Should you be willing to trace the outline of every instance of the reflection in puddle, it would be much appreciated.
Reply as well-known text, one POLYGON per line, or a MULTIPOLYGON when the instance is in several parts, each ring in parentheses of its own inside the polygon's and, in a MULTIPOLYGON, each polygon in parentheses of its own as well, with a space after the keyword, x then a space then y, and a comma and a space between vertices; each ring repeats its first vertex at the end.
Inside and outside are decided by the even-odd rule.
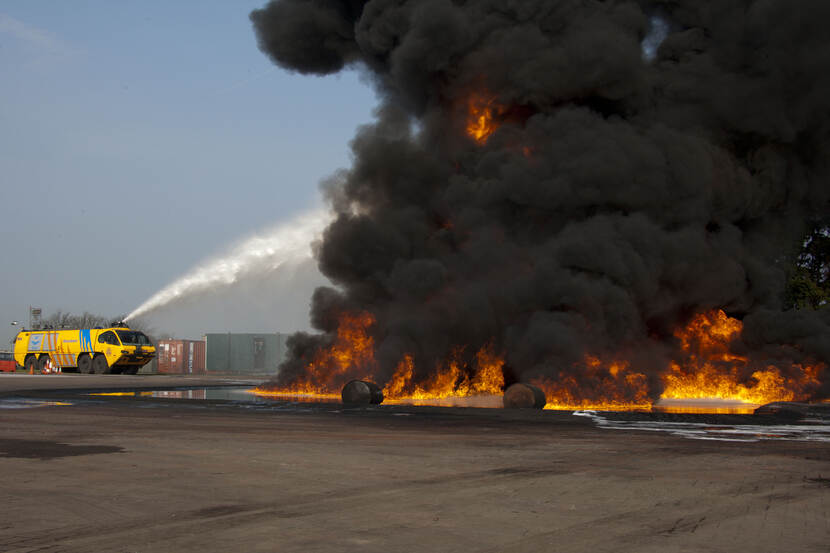
POLYGON ((216 388, 200 388, 168 390, 134 391, 104 392, 89 393, 89 396, 131 397, 175 399, 188 400, 222 400, 252 402, 252 397, 248 388, 236 387, 218 387, 216 388))
POLYGON ((594 411, 574 411, 575 416, 590 417, 600 428, 619 430, 631 430, 665 432, 673 435, 691 439, 743 442, 756 442, 764 440, 780 440, 803 441, 830 442, 830 426, 824 421, 802 421, 798 424, 784 425, 721 425, 705 423, 677 422, 650 420, 611 420, 594 411))
POLYGON ((503 397, 500 395, 480 395, 478 396, 438 398, 432 399, 424 399, 404 398, 397 400, 384 400, 383 404, 398 405, 432 406, 451 407, 486 408, 503 408, 503 397))
MULTIPOLYGON (((259 390, 255 388, 237 386, 233 387, 199 388, 167 390, 102 392, 89 394, 95 396, 145 397, 190 400, 225 400, 249 403, 310 403, 339 404, 342 400, 340 394, 288 393, 259 390)), ((758 405, 734 401, 715 399, 693 399, 689 400, 661 399, 650 410, 655 413, 702 414, 752 414, 758 405)), ((503 408, 503 400, 501 395, 481 395, 477 396, 423 399, 407 398, 383 401, 383 405, 398 405, 487 408, 503 408)))
POLYGON ((290 393, 262 390, 255 388, 245 390, 247 394, 251 394, 257 400, 280 402, 311 403, 341 403, 341 394, 335 394, 296 393, 290 393))
MULTIPOLYGON (((384 399, 382 405, 436 406, 445 407, 503 408, 503 400, 501 395, 481 395, 477 396, 418 399, 414 398, 384 399)), ((307 394, 265 391, 254 388, 247 391, 261 399, 268 401, 283 401, 307 403, 341 403, 342 399, 340 394, 307 394)))
MULTIPOLYGON (((651 412, 660 413, 695 414, 752 414, 759 405, 737 401, 717 399, 661 399, 652 407, 651 412)), ((503 408, 503 397, 499 395, 480 395, 476 396, 418 399, 414 398, 384 399, 383 405, 401 405, 455 407, 503 408)), ((341 403, 341 396, 337 394, 306 394, 265 391, 254 388, 246 391, 264 400, 297 402, 304 403, 341 403)), ((563 409, 569 412, 574 409, 563 409)), ((647 410, 639 412, 650 412, 647 410)))
POLYGON ((728 400, 712 398, 701 398, 699 399, 659 399, 652 408, 652 412, 664 413, 687 414, 752 414, 761 405, 733 400, 728 400))
POLYGON ((138 397, 144 396, 147 397, 151 397, 152 392, 107 392, 91 393, 88 395, 97 396, 115 396, 138 397))
POLYGON ((54 406, 71 406, 72 404, 67 402, 51 401, 16 398, 0 399, 0 409, 19 409, 43 407, 54 406))

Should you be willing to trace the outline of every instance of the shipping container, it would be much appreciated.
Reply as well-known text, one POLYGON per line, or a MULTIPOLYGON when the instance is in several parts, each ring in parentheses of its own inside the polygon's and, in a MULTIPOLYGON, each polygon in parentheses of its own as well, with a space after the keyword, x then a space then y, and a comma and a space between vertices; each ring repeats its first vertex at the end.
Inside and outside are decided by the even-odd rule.
POLYGON ((12 352, 8 351, 0 351, 0 372, 15 372, 17 366, 13 356, 12 352))
POLYGON ((259 334, 249 333, 205 334, 205 367, 207 373, 271 375, 276 373, 286 354, 286 341, 289 335, 280 333, 263 333, 259 334))
POLYGON ((159 340, 157 348, 158 368, 158 373, 177 374, 205 374, 205 341, 200 341, 173 339, 159 340))

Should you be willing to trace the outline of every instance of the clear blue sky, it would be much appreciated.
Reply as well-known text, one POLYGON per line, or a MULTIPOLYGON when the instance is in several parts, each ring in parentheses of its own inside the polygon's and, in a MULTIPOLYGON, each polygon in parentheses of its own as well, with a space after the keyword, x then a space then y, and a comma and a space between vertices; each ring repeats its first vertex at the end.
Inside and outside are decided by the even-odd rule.
POLYGON ((250 233, 320 204, 318 181, 350 164, 348 144, 358 124, 370 122, 376 97, 354 71, 327 78, 307 77, 277 69, 258 49, 247 14, 265 1, 203 1, 197 2, 0 0, 0 172, 3 269, 0 279, 0 349, 13 334, 12 320, 26 321, 28 305, 40 306, 48 313, 57 310, 109 314, 126 313, 201 260, 225 249, 250 233))

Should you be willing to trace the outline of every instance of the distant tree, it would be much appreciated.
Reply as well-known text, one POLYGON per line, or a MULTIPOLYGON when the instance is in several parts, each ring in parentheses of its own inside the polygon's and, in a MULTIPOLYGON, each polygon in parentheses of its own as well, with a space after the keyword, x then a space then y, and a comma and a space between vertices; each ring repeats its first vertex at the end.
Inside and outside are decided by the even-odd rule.
POLYGON ((828 306, 830 302, 830 218, 825 218, 813 222, 807 232, 802 242, 794 263, 791 269, 785 294, 785 303, 787 308, 804 309, 817 309, 828 306))
POLYGON ((76 315, 69 312, 65 312, 59 310, 50 315, 42 317, 41 322, 42 328, 52 328, 56 329, 69 328, 93 328, 97 326, 109 326, 114 319, 106 316, 92 314, 85 312, 81 315, 76 315))

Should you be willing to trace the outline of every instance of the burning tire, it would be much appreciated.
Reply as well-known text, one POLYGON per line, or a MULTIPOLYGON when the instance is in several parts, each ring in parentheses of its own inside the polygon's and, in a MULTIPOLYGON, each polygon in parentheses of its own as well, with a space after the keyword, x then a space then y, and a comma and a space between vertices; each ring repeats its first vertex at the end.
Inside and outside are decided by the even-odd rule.
POLYGON ((356 380, 352 380, 343 387, 341 394, 342 401, 346 404, 381 404, 383 400, 383 393, 380 387, 371 382, 356 380))
POLYGON ((540 389, 531 385, 521 383, 517 383, 510 386, 504 393, 503 400, 505 408, 527 408, 542 409, 546 403, 546 398, 544 392, 540 389))

